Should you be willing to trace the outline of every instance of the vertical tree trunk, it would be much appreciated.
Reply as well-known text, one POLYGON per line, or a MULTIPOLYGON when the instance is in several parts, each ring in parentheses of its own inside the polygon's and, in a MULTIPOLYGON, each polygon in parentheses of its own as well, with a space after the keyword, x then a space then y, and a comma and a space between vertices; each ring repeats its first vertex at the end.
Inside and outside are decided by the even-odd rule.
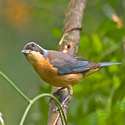
MULTIPOLYGON (((80 32, 82 28, 82 19, 84 11, 85 6, 86 4, 86 0, 70 0, 69 4, 65 17, 64 32, 62 37, 59 43, 59 50, 65 53, 68 53, 73 56, 77 51, 79 44, 80 36, 80 32)), ((68 92, 67 88, 63 89, 57 88, 53 88, 52 93, 59 99, 60 103, 64 102, 65 103, 63 107, 63 109, 65 113, 65 116, 67 113, 68 105, 71 99, 71 97, 69 91, 68 92), (65 102, 63 101, 67 98, 65 97, 69 97, 69 99, 65 102), (56 92, 56 96, 55 94, 56 92)), ((55 102, 52 99, 50 102, 49 112, 48 121, 48 125, 62 125, 60 116, 59 112, 54 109, 57 109, 55 102)))

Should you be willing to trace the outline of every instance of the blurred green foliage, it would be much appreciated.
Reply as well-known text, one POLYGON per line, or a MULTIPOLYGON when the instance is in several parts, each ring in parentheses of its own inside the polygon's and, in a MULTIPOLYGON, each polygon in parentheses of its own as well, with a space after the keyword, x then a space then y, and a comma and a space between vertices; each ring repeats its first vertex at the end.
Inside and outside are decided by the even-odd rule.
MULTIPOLYGON (((98 62, 107 61, 118 61, 122 62, 122 65, 105 68, 82 81, 78 85, 74 86, 74 96, 71 102, 68 117, 68 125, 124 125, 125 123, 125 83, 124 85, 125 77, 124 71, 125 65, 125 28, 124 30, 125 17, 124 13, 125 9, 125 0, 88 0, 83 22, 83 30, 81 33, 81 38, 79 51, 78 55, 90 60, 98 62)), ((31 98, 40 93, 50 92, 51 88, 48 84, 44 84, 32 68, 28 63, 20 52, 20 51, 24 44, 28 41, 39 41, 39 44, 45 48, 50 49, 57 49, 58 43, 62 34, 63 29, 64 15, 68 2, 67 0, 35 0, 0 0, 0 70, 4 71, 12 80, 16 82, 18 87, 20 88, 31 98)), ((4 80, 0 76, 0 112, 3 114, 6 125, 18 125, 21 117, 27 104, 13 88, 4 80)), ((47 125, 48 109, 48 99, 44 99, 34 105, 28 116, 26 120, 26 125, 47 125)))

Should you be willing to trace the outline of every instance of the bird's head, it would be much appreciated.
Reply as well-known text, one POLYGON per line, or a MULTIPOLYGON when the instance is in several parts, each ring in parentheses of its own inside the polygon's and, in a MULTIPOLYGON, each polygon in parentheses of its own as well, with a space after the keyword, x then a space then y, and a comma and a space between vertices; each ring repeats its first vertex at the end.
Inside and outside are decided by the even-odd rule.
POLYGON ((40 46, 34 42, 30 42, 28 43, 24 46, 24 47, 21 52, 25 55, 29 62, 34 63, 37 61, 38 61, 42 58, 45 58, 46 54, 47 56, 48 51, 44 49, 40 46))

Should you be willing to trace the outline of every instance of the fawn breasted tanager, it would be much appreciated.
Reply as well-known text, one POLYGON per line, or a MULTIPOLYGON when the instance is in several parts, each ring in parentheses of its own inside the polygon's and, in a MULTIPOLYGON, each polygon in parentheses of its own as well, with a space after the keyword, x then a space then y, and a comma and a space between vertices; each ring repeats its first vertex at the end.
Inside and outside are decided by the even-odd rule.
POLYGON ((67 53, 64 53, 60 51, 48 50, 44 49, 40 46, 37 44, 33 42, 30 42, 26 44, 22 50, 22 52, 26 57, 28 60, 32 65, 41 78, 42 79, 48 83, 54 86, 59 87, 67 87, 71 85, 73 85, 77 83, 83 78, 87 75, 96 71, 103 67, 108 66, 115 64, 121 64, 119 63, 114 62, 110 62, 94 63, 86 60, 82 60, 78 58, 72 56, 67 53))

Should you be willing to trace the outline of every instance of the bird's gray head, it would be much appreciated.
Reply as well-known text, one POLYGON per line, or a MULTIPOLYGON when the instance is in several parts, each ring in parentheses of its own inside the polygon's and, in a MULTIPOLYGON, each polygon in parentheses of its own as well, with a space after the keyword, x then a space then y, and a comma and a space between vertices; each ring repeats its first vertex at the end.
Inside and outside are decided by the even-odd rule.
POLYGON ((26 55, 32 52, 33 51, 38 52, 43 55, 47 53, 47 50, 44 49, 40 46, 34 42, 30 42, 28 43, 24 46, 24 47, 21 52, 25 54, 26 55))
POLYGON ((32 64, 36 62, 37 60, 37 62, 41 60, 42 59, 43 59, 48 55, 48 51, 44 49, 40 46, 34 42, 30 42, 28 43, 24 46, 24 47, 21 52, 25 55, 29 62, 33 63, 32 64))

